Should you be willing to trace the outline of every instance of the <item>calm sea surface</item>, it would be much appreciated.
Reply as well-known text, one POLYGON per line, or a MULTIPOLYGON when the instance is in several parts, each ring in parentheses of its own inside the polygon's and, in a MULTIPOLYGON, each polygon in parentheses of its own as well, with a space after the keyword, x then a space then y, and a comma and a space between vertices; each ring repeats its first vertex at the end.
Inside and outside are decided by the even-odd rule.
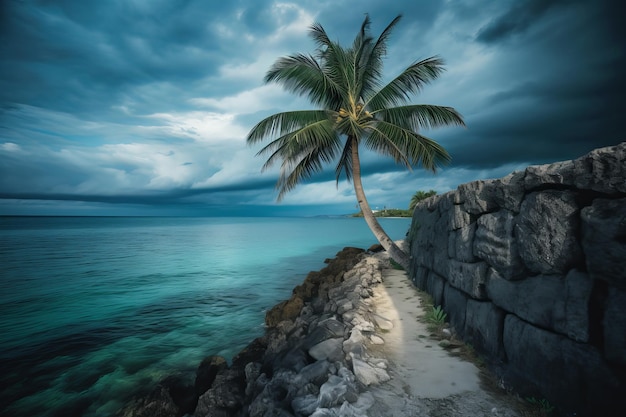
MULTIPOLYGON (((0 217, 0 387, 0 416, 110 416, 132 396, 143 392, 163 377, 175 373, 192 376, 201 360, 208 355, 217 354, 230 358, 263 332, 264 310, 289 297, 294 286, 302 282, 307 273, 324 267, 323 259, 332 257, 345 246, 368 247, 376 241, 362 218, 182 218, 124 217, 0 217)), ((381 223, 393 239, 403 239, 410 225, 410 219, 382 219, 381 223)))

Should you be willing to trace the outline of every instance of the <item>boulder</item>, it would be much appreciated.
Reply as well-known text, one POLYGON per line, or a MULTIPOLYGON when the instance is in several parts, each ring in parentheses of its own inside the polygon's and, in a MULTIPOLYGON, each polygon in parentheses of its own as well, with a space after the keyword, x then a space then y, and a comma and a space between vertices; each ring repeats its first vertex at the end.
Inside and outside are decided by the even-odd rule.
POLYGON ((311 347, 308 351, 310 356, 317 360, 328 360, 332 362, 341 360, 344 356, 343 349, 343 337, 339 338, 333 338, 325 340, 311 347))
POLYGON ((276 305, 266 313, 265 322, 268 327, 273 327, 282 321, 289 320, 294 320, 300 313, 304 305, 303 299, 295 293, 291 298, 276 305))
POLYGON ((320 392, 318 398, 319 407, 328 408, 340 405, 345 401, 354 402, 358 399, 358 391, 356 385, 351 381, 336 375, 331 375, 325 383, 320 388, 320 392))
POLYGON ((360 359, 353 354, 351 354, 352 360, 353 371, 356 378, 360 383, 366 386, 379 384, 390 380, 389 374, 382 368, 372 366, 364 360, 360 359))
POLYGON ((201 395, 210 388, 218 373, 229 367, 225 358, 221 356, 214 355, 208 357, 203 360, 196 371, 195 388, 197 395, 201 395))

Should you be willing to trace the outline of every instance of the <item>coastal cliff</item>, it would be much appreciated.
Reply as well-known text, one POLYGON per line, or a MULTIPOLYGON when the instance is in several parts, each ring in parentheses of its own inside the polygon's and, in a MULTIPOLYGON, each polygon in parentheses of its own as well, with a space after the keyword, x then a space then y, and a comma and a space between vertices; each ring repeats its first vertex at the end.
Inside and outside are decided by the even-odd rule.
POLYGON ((528 168, 499 179, 470 182, 453 191, 427 199, 416 207, 410 232, 411 262, 410 277, 418 288, 426 290, 446 312, 456 333, 488 359, 505 384, 528 396, 547 399, 566 415, 618 415, 626 408, 626 240, 626 142, 616 146, 598 149, 578 159, 528 168))

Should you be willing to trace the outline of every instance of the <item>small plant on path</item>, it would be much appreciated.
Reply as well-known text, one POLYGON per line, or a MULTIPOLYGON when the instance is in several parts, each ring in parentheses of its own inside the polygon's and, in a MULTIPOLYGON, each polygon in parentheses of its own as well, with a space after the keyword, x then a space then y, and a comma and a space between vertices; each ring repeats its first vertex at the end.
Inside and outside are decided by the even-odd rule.
POLYGON ((445 324, 445 322, 447 315, 443 310, 441 306, 432 306, 430 311, 426 315, 426 319, 430 324, 432 328, 431 330, 438 329, 442 328, 445 324))

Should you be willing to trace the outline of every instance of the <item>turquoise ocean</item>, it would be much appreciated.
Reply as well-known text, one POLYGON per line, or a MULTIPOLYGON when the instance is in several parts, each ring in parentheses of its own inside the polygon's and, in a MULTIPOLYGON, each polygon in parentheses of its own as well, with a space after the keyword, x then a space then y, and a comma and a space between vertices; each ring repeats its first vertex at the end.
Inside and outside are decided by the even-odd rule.
MULTIPOLYGON (((192 382, 196 367, 205 356, 217 354, 230 359, 251 341, 262 334, 265 311, 288 296, 310 271, 322 269, 326 260, 348 245, 365 248, 377 242, 362 218, 337 217, 293 218, 80 217, 0 217, 0 416, 20 417, 25 416, 110 416, 129 399, 152 388, 157 381, 171 374, 188 376, 192 382)), ((411 219, 381 219, 381 224, 393 239, 404 239, 411 219)))

